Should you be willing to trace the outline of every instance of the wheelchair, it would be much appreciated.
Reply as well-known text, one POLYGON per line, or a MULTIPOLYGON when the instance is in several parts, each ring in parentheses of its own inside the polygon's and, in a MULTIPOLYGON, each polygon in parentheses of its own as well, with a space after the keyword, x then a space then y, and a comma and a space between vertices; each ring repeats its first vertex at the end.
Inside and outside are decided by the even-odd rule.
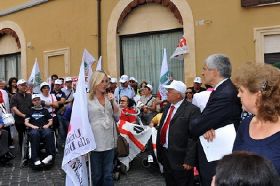
MULTIPOLYGON (((40 170, 45 168, 49 168, 53 166, 54 164, 55 158, 55 154, 52 160, 49 163, 38 166, 34 166, 34 165, 31 160, 31 143, 30 136, 28 132, 28 130, 27 128, 25 133, 24 133, 22 146, 21 151, 21 162, 20 167, 22 168, 28 166, 29 166, 34 170, 40 170)), ((46 145, 43 139, 41 137, 40 142, 39 154, 40 160, 42 160, 47 157, 46 146, 46 145)), ((54 148, 56 149, 57 140, 55 131, 52 128, 51 131, 53 135, 55 147, 54 148)), ((40 130, 39 128, 38 130, 40 130)))

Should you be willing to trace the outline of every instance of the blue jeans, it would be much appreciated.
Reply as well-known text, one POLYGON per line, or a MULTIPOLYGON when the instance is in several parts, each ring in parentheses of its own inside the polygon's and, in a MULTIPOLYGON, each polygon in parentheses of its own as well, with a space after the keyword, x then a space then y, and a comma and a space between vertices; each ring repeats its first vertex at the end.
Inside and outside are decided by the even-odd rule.
POLYGON ((112 186, 114 185, 113 180, 113 169, 114 153, 114 149, 109 150, 100 152, 91 151, 91 170, 92 180, 93 186, 112 186))
POLYGON ((40 160, 39 154, 40 148, 40 142, 42 138, 44 141, 45 142, 47 155, 55 155, 55 146, 53 133, 51 129, 47 128, 48 129, 30 129, 28 132, 30 138, 31 146, 31 156, 32 162, 34 162, 38 160, 40 160))
POLYGON ((59 123, 58 130, 59 135, 60 139, 60 143, 63 144, 64 144, 67 136, 67 134, 69 122, 64 119, 62 115, 58 114, 57 113, 57 118, 59 123))

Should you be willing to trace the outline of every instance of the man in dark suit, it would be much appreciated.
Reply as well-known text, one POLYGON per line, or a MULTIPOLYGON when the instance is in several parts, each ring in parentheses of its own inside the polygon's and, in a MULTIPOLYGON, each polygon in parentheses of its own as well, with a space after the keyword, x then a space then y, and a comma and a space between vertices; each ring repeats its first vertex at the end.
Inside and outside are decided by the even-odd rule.
POLYGON ((195 106, 188 102, 184 99, 186 90, 186 86, 183 82, 179 81, 173 80, 170 85, 166 85, 165 87, 168 91, 167 96, 167 100, 169 101, 170 105, 167 106, 164 111, 160 123, 158 131, 157 140, 157 149, 158 161, 163 165, 164 171, 164 175, 167 186, 175 185, 180 186, 193 185, 193 167, 195 162, 196 152, 196 141, 190 138, 189 131, 189 126, 190 120, 194 117, 198 117, 200 114, 199 108, 195 106))
MULTIPOLYGON (((204 77, 205 83, 213 86, 214 90, 210 96, 207 104, 200 117, 194 119, 191 124, 191 133, 194 137, 198 137, 202 135, 206 140, 210 141, 214 140, 215 136, 215 130, 219 128, 223 127, 229 124, 234 124, 237 129, 240 121, 241 107, 240 101, 237 97, 237 91, 230 79, 231 75, 231 64, 229 58, 223 55, 219 54, 213 54, 208 57, 205 62, 203 69, 202 76, 204 77)), ((212 178, 215 174, 215 170, 217 161, 208 162, 200 142, 198 144, 198 157, 200 177, 201 182, 202 186, 210 186, 212 178)))

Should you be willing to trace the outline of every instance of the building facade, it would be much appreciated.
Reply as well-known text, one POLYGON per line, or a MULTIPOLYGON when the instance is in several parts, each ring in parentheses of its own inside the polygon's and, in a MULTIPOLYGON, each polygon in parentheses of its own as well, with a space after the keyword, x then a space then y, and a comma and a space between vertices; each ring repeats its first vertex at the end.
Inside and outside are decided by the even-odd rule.
POLYGON ((232 0, 226 1, 218 0, 95 0, 1 0, 0 5, 0 79, 7 79, 12 76, 28 78, 36 57, 44 80, 52 74, 57 74, 61 76, 77 76, 82 57, 82 53, 85 48, 97 59, 101 54, 103 58, 103 69, 113 77, 118 77, 124 73, 135 77, 140 81, 146 79, 156 86, 158 82, 163 48, 167 49, 168 57, 172 54, 182 35, 188 40, 189 52, 185 56, 183 61, 169 60, 169 67, 174 78, 182 80, 191 85, 194 77, 200 75, 204 59, 209 55, 215 53, 224 53, 231 58, 233 65, 233 73, 238 73, 237 70, 240 65, 248 61, 260 63, 278 63, 280 58, 280 6, 277 0, 269 1, 265 0, 232 0))

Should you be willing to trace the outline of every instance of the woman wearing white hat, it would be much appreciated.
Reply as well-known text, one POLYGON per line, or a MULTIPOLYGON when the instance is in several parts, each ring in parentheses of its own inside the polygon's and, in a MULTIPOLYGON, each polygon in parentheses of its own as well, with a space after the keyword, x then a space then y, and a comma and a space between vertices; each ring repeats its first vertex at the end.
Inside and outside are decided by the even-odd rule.
POLYGON ((141 109, 141 117, 143 124, 148 125, 149 125, 152 119, 155 114, 156 108, 156 104, 155 99, 152 95, 152 91, 153 89, 152 85, 148 84, 143 88, 142 93, 142 95, 139 101, 143 103, 143 107, 141 109))
POLYGON ((40 84, 40 90, 41 92, 40 97, 44 104, 43 105, 49 112, 54 118, 55 114, 54 112, 56 107, 57 109, 58 107, 57 101, 55 95, 51 94, 50 93, 50 85, 48 83, 44 82, 40 84))

